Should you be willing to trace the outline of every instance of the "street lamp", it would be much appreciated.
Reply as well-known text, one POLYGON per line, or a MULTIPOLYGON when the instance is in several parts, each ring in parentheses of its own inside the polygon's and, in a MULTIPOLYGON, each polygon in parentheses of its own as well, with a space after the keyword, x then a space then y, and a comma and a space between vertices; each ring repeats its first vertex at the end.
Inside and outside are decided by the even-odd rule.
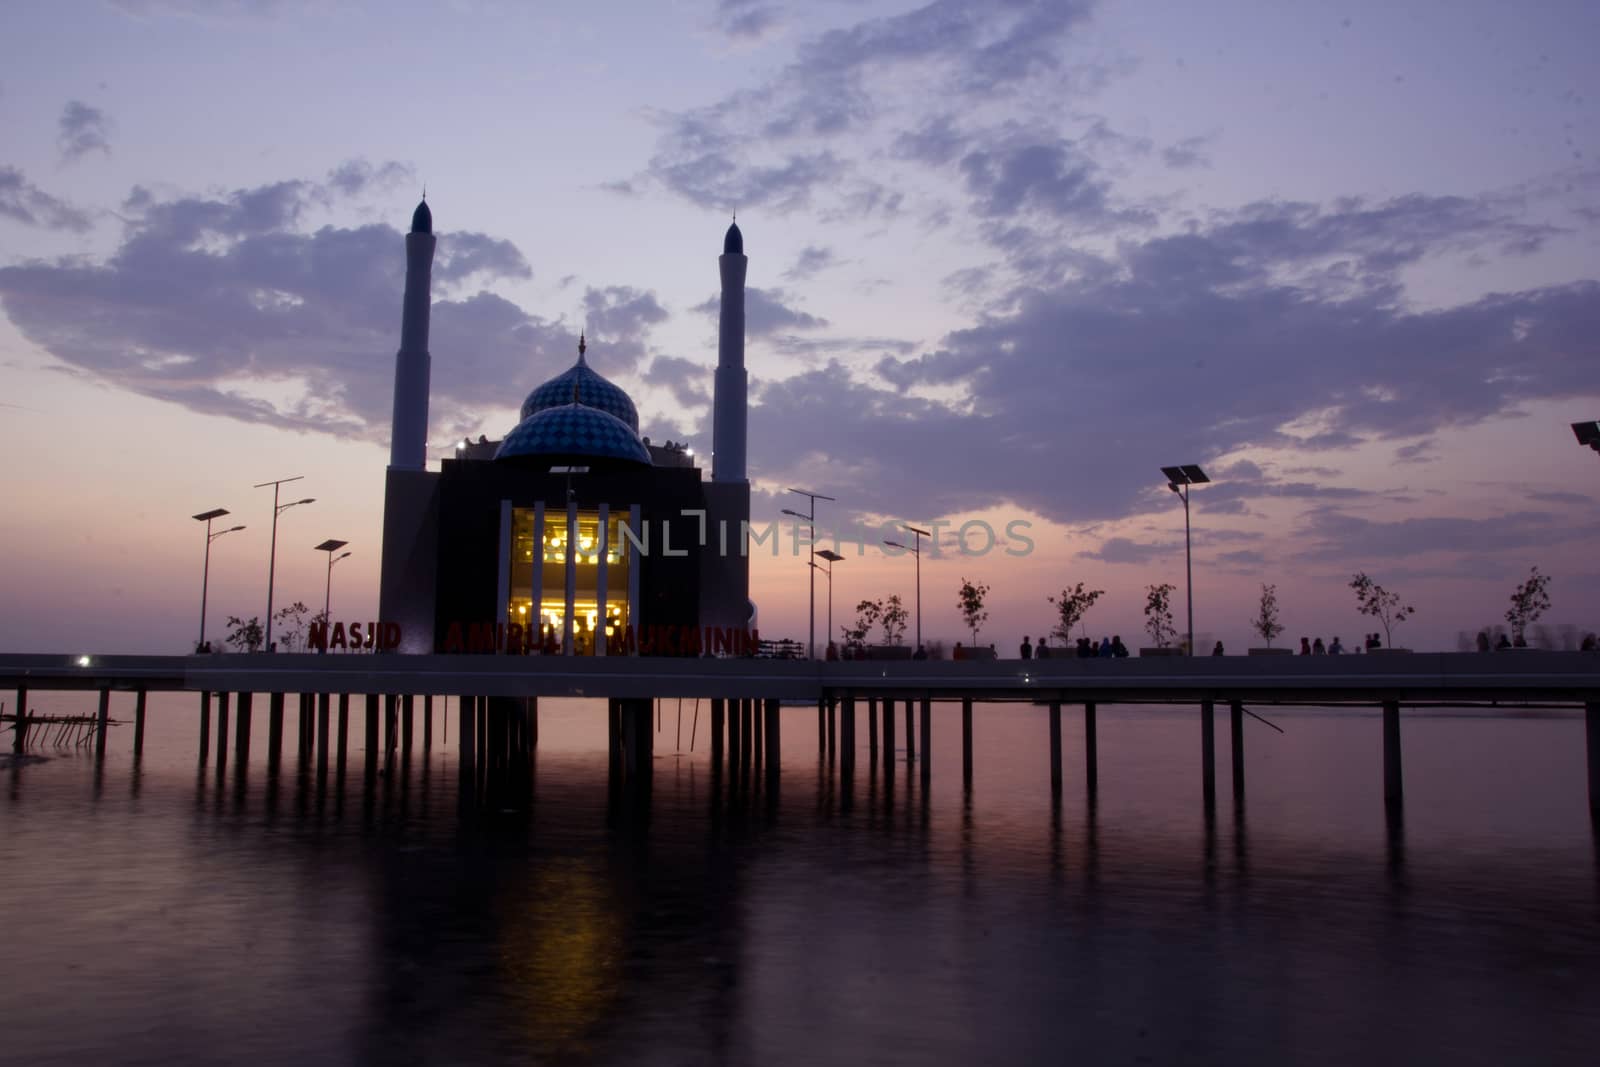
POLYGON ((906 546, 899 542, 886 540, 884 544, 893 547, 913 551, 916 563, 916 641, 918 648, 922 646, 921 618, 920 613, 920 541, 923 536, 932 537, 929 532, 905 524, 904 528, 915 535, 913 546, 906 546))
POLYGON ((275 551, 277 519, 281 513, 295 506, 314 502, 314 498, 306 498, 286 504, 279 504, 279 496, 282 484, 302 479, 303 475, 261 483, 252 487, 261 488, 269 485, 274 488, 274 510, 270 553, 269 558, 269 581, 265 635, 265 646, 268 651, 272 651, 272 613, 275 571, 275 551))
MULTIPOLYGON (((846 557, 827 549, 813 551, 814 555, 826 561, 828 565, 825 569, 828 586, 828 599, 826 632, 830 645, 832 641, 832 565, 846 557)), ((809 562, 813 570, 818 569, 818 565, 814 560, 809 562)))
MULTIPOLYGON (((804 515, 788 509, 781 509, 783 514, 806 520, 808 524, 808 542, 814 544, 815 538, 815 506, 817 500, 834 501, 832 497, 804 490, 790 488, 786 491, 808 497, 808 512, 804 515)), ((815 569, 811 567, 808 571, 810 582, 810 597, 808 655, 809 659, 815 659, 815 637, 814 633, 815 595, 814 585, 815 569)))
POLYGON ((327 581, 325 593, 325 606, 322 618, 325 625, 331 625, 331 571, 334 564, 339 561, 350 556, 352 552, 345 552, 337 557, 332 554, 349 543, 344 540, 328 539, 316 546, 314 550, 324 551, 328 553, 327 574, 327 581))
POLYGON ((1195 641, 1192 594, 1193 590, 1192 575, 1192 560, 1190 526, 1190 486, 1209 483, 1210 479, 1198 465, 1183 465, 1160 468, 1168 481, 1169 489, 1181 497, 1185 508, 1185 537, 1187 586, 1188 646, 1190 656, 1195 655, 1195 641))
POLYGON ((1570 424, 1580 446, 1586 446, 1600 453, 1600 420, 1581 422, 1570 424))
POLYGON ((209 554, 211 542, 222 535, 244 529, 244 525, 238 525, 212 533, 212 522, 217 518, 230 514, 229 510, 219 508, 195 515, 192 518, 206 522, 206 542, 203 571, 202 590, 202 599, 200 617, 200 635, 196 647, 197 651, 206 644, 204 636, 209 570, 209 554))

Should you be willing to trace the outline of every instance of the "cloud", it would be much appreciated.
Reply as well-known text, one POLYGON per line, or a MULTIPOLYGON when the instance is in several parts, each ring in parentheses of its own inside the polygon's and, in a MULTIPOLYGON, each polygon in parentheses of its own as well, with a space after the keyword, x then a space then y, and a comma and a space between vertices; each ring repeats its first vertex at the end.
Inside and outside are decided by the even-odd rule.
POLYGON ((1163 542, 1149 543, 1138 543, 1124 537, 1114 537, 1106 540, 1098 550, 1079 552, 1079 557, 1115 564, 1146 564, 1158 558, 1170 558, 1181 546, 1174 543, 1163 542))
MULTIPOLYGON (((341 168, 327 181, 286 181, 210 195, 166 198, 135 188, 123 206, 127 224, 118 247, 103 260, 38 261, 0 268, 0 302, 18 330, 69 368, 92 374, 114 386, 204 412, 287 428, 386 441, 404 262, 404 236, 390 225, 304 228, 307 213, 397 172, 389 166, 341 168)), ((509 241, 478 233, 449 231, 439 238, 434 268, 432 440, 445 441, 478 429, 484 407, 514 407, 522 388, 536 385, 574 359, 577 332, 564 323, 542 320, 481 286, 526 278, 532 270, 509 241)), ((644 329, 664 315, 651 295, 624 289, 591 290, 585 302, 601 333, 625 353, 626 365, 637 362, 644 329)))
MULTIPOLYGON (((787 303, 788 297, 784 290, 747 287, 745 312, 747 337, 761 338, 786 330, 808 330, 827 327, 827 320, 792 307, 787 303)), ((714 295, 691 310, 716 318, 720 312, 720 296, 714 295)))
POLYGON ((1210 160, 1204 149, 1210 139, 1201 135, 1184 139, 1163 149, 1160 156, 1166 165, 1174 169, 1189 169, 1210 167, 1210 160))
POLYGON ((713 24, 719 31, 732 38, 743 41, 753 41, 763 39, 782 25, 781 6, 766 0, 719 0, 713 16, 713 24))
POLYGON ((1588 536, 1583 523, 1546 511, 1517 511, 1485 518, 1437 517, 1413 517, 1390 521, 1376 520, 1331 509, 1319 509, 1307 515, 1296 540, 1308 544, 1298 558, 1310 560, 1344 560, 1372 567, 1393 560, 1438 552, 1464 553, 1478 562, 1469 562, 1463 574, 1497 575, 1507 568, 1515 570, 1522 562, 1506 560, 1504 555, 1534 548, 1545 548, 1563 541, 1582 540, 1588 536))
POLYGON ((12 166, 0 166, 0 216, 32 226, 48 229, 82 233, 90 229, 93 223, 89 214, 47 193, 27 180, 22 171, 12 166))
POLYGON ((59 120, 58 145, 63 162, 75 162, 94 151, 110 156, 109 136, 111 125, 109 120, 101 110, 76 100, 67 103, 59 120))
POLYGON ((840 261, 829 247, 807 246, 801 250, 794 263, 783 275, 787 279, 793 281, 802 281, 815 276, 825 270, 838 265, 840 261))
POLYGON ((651 292, 626 286, 587 288, 583 300, 585 320, 591 344, 597 349, 598 359, 608 370, 619 371, 631 370, 641 362, 646 353, 648 333, 652 327, 665 321, 670 316, 651 292))
POLYGON ((713 370, 687 359, 670 356, 657 356, 642 376, 645 382, 667 388, 681 406, 688 408, 708 406, 712 399, 707 387, 713 376, 713 370))

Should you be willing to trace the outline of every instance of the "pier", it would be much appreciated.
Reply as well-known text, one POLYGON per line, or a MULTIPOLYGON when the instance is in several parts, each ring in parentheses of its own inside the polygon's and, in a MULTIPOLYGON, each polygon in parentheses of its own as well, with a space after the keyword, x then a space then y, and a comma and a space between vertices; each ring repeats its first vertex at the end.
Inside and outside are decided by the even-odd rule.
POLYGON ((544 696, 604 699, 613 777, 630 788, 648 788, 653 757, 655 701, 664 698, 695 698, 709 702, 711 770, 737 778, 781 774, 780 730, 816 719, 819 757, 841 777, 856 773, 859 714, 865 714, 868 765, 895 762, 897 728, 903 728, 905 757, 931 787, 932 703, 960 703, 960 735, 937 743, 962 745, 962 789, 980 788, 971 760, 974 731, 982 729, 975 703, 1022 702, 1040 706, 1052 793, 1058 797, 1070 775, 1061 725, 1063 707, 1082 708, 1081 782, 1092 795, 1098 787, 1097 731, 1101 713, 1146 704, 1194 707, 1202 804, 1215 804, 1216 709, 1227 709, 1234 797, 1245 796, 1247 724, 1275 705, 1380 708, 1384 804, 1395 809, 1404 803, 1403 719, 1435 708, 1526 707, 1584 709, 1590 812, 1600 820, 1600 654, 1521 651, 1293 657, 1169 657, 1117 660, 831 662, 710 658, 345 655, 108 656, 0 655, 0 688, 14 692, 12 749, 23 753, 29 744, 28 694, 43 691, 91 691, 99 694, 94 750, 103 754, 113 694, 128 694, 135 721, 134 749, 141 747, 148 692, 192 692, 198 697, 198 759, 228 760, 230 705, 234 713, 233 759, 246 761, 255 694, 265 694, 269 718, 268 771, 280 764, 286 696, 297 695, 299 755, 321 775, 345 773, 352 703, 363 714, 366 775, 432 742, 434 700, 457 703, 463 811, 492 795, 514 794, 530 771, 538 743, 538 700, 544 696), (419 704, 424 711, 420 738, 414 720, 419 704))

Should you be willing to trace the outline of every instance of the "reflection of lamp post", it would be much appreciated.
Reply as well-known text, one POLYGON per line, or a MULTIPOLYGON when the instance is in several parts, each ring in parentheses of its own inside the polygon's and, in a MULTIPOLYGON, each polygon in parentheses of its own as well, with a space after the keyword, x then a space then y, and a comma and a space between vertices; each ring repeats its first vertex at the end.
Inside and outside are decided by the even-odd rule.
POLYGON ((328 553, 327 574, 327 582, 325 592, 325 606, 322 618, 325 625, 331 625, 331 571, 334 564, 339 561, 350 556, 352 552, 344 552, 336 558, 332 553, 345 546, 348 542, 335 539, 328 539, 316 546, 314 550, 324 551, 328 553))
POLYGON ((272 613, 275 571, 275 548, 277 519, 282 512, 298 505, 314 502, 314 498, 306 498, 287 504, 278 504, 281 485, 285 483, 300 480, 303 476, 294 477, 261 483, 254 486, 258 488, 270 485, 274 487, 274 511, 271 544, 269 559, 269 581, 265 638, 265 646, 268 651, 272 651, 272 613))
POLYGON ((219 508, 195 515, 194 519, 206 522, 206 544, 203 569, 202 598, 200 617, 200 635, 196 647, 197 651, 205 644, 204 636, 209 570, 209 554, 211 542, 225 534, 245 529, 244 525, 239 525, 213 533, 211 524, 214 519, 230 514, 229 510, 219 508))
MULTIPOLYGON (((815 550, 814 555, 826 561, 828 565, 824 570, 827 578, 828 593, 827 622, 825 632, 827 636, 828 643, 832 644, 832 565, 836 562, 843 560, 843 556, 830 550, 815 550)), ((819 569, 814 560, 809 565, 814 569, 819 569)))
POLYGON ((1185 531, 1188 635, 1187 639, 1189 656, 1195 655, 1195 641, 1192 596, 1192 560, 1190 526, 1190 486, 1207 483, 1211 480, 1197 464, 1161 468, 1169 483, 1169 489, 1180 496, 1185 506, 1185 531))
POLYGON ((910 550, 914 553, 916 564, 916 642, 919 648, 922 646, 922 638, 920 608, 920 539, 924 536, 932 537, 929 532, 905 524, 904 528, 915 535, 913 546, 906 546, 899 542, 885 540, 884 544, 904 550, 910 550))
MULTIPOLYGON (((803 514, 784 508, 781 513, 808 521, 808 543, 815 544, 815 505, 817 500, 835 501, 832 497, 808 491, 790 488, 789 492, 808 497, 808 513, 803 514)), ((810 596, 808 657, 815 660, 815 637, 814 633, 815 595, 814 585, 815 569, 811 567, 808 571, 810 582, 810 596)))

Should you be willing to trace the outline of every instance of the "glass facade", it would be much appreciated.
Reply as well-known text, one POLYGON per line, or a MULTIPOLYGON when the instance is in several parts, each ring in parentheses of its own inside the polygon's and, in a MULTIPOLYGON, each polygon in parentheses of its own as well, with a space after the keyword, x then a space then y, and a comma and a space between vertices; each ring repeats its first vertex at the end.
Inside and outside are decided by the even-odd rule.
POLYGON ((555 653, 562 650, 569 614, 572 622, 573 654, 595 655, 604 635, 620 635, 630 622, 629 603, 630 561, 627 542, 621 532, 628 512, 613 512, 606 518, 606 538, 601 537, 601 510, 577 508, 573 523, 563 510, 548 509, 544 511, 542 537, 535 508, 515 508, 512 512, 511 560, 507 623, 536 630, 529 643, 555 653), (568 599, 568 573, 573 577, 572 596, 568 599))

